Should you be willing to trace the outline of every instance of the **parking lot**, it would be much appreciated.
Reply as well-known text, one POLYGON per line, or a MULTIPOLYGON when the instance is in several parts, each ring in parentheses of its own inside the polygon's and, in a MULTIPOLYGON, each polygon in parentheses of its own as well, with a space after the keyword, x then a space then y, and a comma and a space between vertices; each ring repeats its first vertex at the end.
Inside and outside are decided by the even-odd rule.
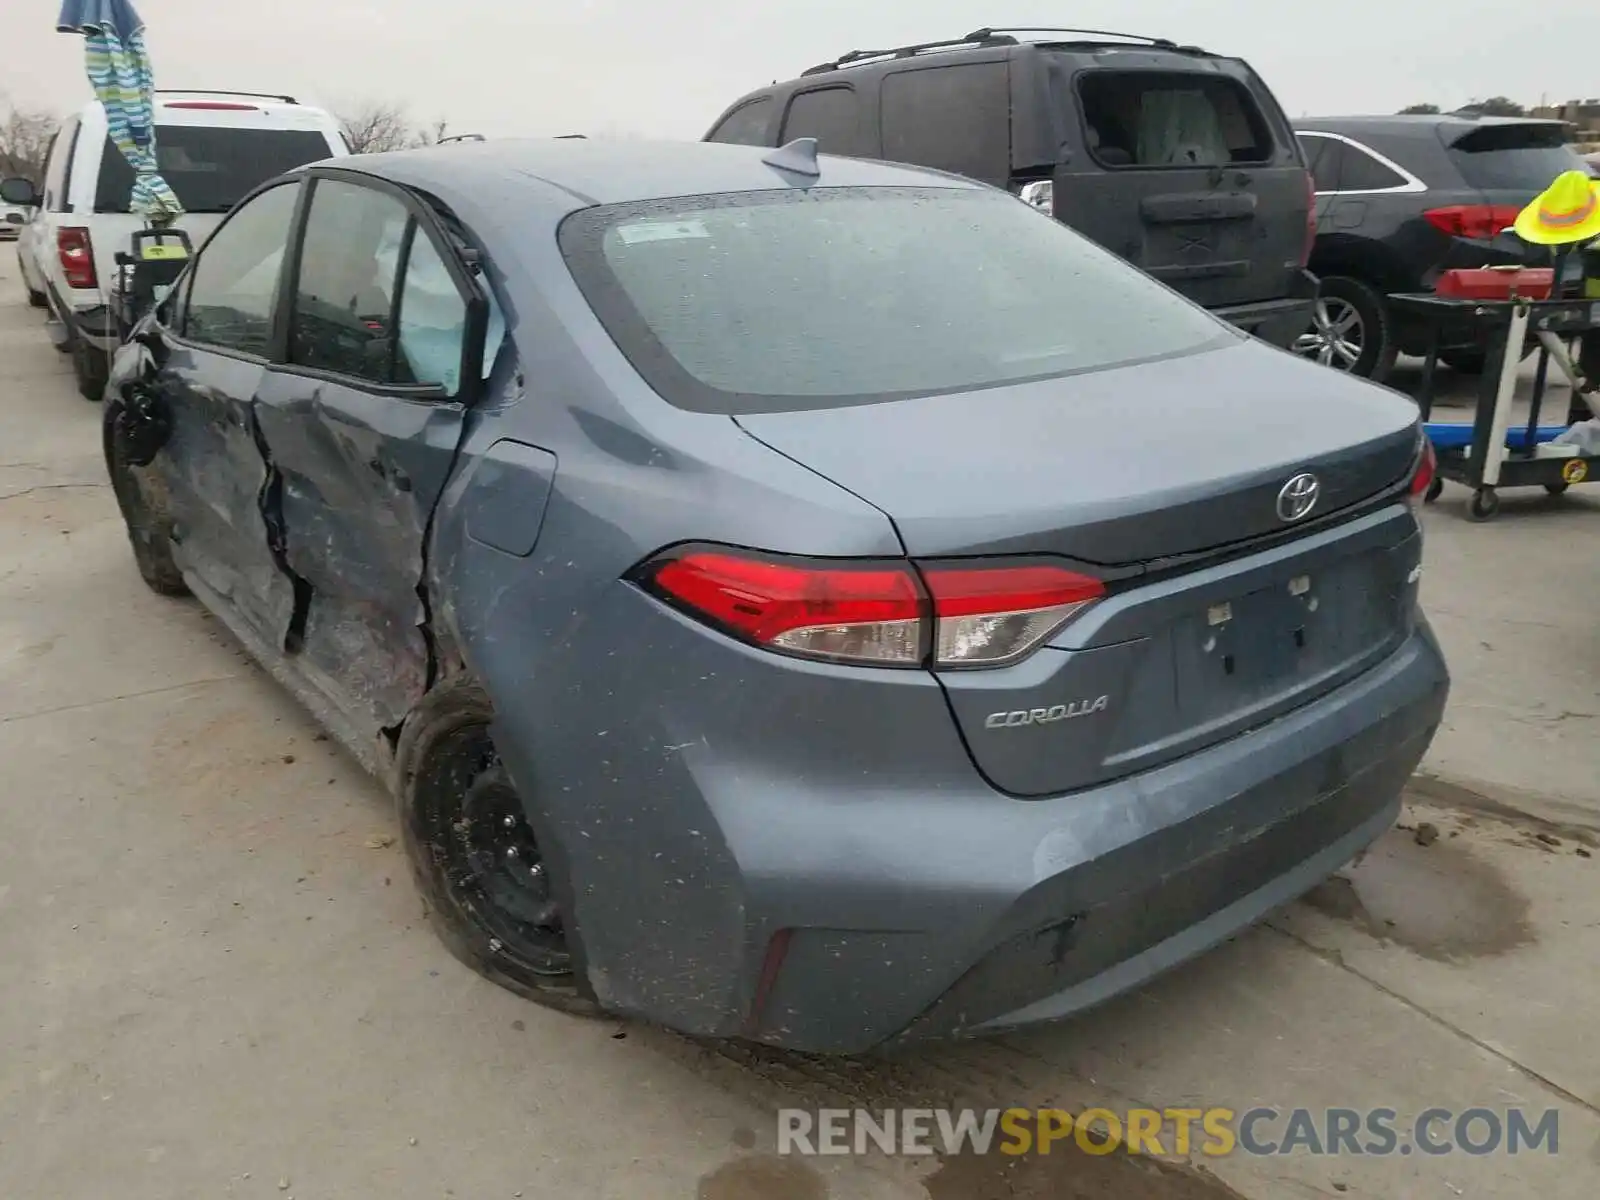
POLYGON ((24 304, 10 247, 0 254, 0 756, 7 785, 0 796, 0 1199, 359 1198, 627 1197, 631 1200, 984 1200, 1019 1197, 1200 1200, 1207 1197, 1590 1197, 1600 1164, 1600 1042, 1589 1028, 1600 988, 1600 731, 1600 488, 1507 497, 1497 523, 1470 525, 1455 486, 1429 512, 1425 602, 1456 673, 1451 706, 1402 823, 1363 862, 1262 927, 1140 992, 1060 1028, 989 1042, 930 1047, 871 1060, 827 1061, 685 1040, 654 1029, 571 1018, 529 1005, 459 967, 422 921, 386 798, 193 603, 162 600, 139 583, 100 457, 99 409, 75 396, 70 372, 24 304), (1035 1159, 775 1158, 776 1107, 895 1106, 1393 1109, 1404 1121, 1430 1108, 1559 1111, 1559 1152, 1366 1156, 1234 1155, 1191 1166, 1058 1151, 1035 1159))

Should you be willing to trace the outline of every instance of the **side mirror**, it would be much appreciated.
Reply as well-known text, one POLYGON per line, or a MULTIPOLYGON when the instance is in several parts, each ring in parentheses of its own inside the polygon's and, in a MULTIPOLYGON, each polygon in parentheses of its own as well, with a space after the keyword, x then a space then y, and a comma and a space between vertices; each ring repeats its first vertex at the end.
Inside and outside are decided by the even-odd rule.
POLYGON ((32 181, 22 177, 12 177, 0 181, 0 200, 8 204, 31 208, 39 207, 41 202, 39 194, 32 181))

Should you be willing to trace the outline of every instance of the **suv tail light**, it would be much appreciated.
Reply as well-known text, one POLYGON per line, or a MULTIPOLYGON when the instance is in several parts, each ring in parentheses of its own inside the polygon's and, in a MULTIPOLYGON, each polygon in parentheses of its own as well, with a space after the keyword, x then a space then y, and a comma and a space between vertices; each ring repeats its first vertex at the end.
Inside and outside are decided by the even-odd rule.
POLYGON ((1492 241, 1505 229, 1513 226, 1521 210, 1518 205, 1461 205, 1426 210, 1422 216, 1434 227, 1451 236, 1477 240, 1492 241))
POLYGON ((1437 459, 1431 440, 1424 434, 1422 438, 1418 459, 1409 484, 1408 499, 1413 505, 1422 503, 1437 474, 1437 459))
POLYGON ((73 289, 95 289, 98 283, 89 229, 82 227, 62 227, 57 229, 57 254, 66 285, 73 289))
POLYGON ((1311 172, 1307 171, 1305 176, 1308 205, 1306 232, 1301 267, 1305 268, 1309 266, 1314 251, 1319 223, 1318 219, 1315 181, 1311 172))
POLYGON ((669 605, 737 639, 774 651, 805 658, 890 667, 978 668, 1005 665, 1026 656, 1072 617, 1106 593, 1102 581, 1040 560, 938 561, 807 559, 702 545, 678 547, 651 558, 629 575, 632 580, 669 605))

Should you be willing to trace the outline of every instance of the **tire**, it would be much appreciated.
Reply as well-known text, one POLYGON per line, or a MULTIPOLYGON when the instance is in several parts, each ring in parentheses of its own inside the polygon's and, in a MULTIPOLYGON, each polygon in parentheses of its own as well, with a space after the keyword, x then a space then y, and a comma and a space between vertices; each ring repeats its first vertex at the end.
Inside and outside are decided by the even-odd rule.
POLYGON ((18 260, 18 268, 29 306, 38 309, 43 309, 47 307, 48 299, 44 292, 34 290, 28 282, 28 276, 22 264, 22 259, 19 253, 18 260))
POLYGON ((1333 275, 1320 279, 1313 327, 1294 342, 1292 348, 1296 354, 1343 372, 1379 381, 1387 378, 1396 360, 1398 349, 1393 333, 1393 324, 1385 297, 1376 289, 1355 278, 1333 275))
MULTIPOLYGON (((1487 366, 1487 352, 1480 348, 1459 348, 1448 350, 1440 350, 1439 360, 1453 370, 1463 374, 1480 375, 1487 366)), ((1525 345, 1520 361, 1525 360, 1533 355, 1539 347, 1538 342, 1530 339, 1525 345)))
POLYGON ((70 350, 75 379, 79 393, 84 399, 98 404, 103 401, 109 378, 110 359, 81 337, 73 335, 70 350))
POLYGON ((1436 475, 1426 490, 1424 500, 1425 504, 1433 504, 1438 500, 1443 490, 1444 480, 1436 475))
POLYGON ((1475 491, 1469 504, 1469 518, 1476 522, 1486 522, 1494 519, 1500 509, 1500 502, 1496 489, 1489 487, 1481 487, 1475 491))
POLYGON ((141 576, 153 592, 170 597, 182 597, 191 594, 171 553, 171 521, 148 494, 153 481, 127 462, 121 451, 118 426, 123 414, 122 400, 116 399, 107 406, 103 427, 103 446, 109 477, 126 526, 135 561, 141 576))
POLYGON ((523 803, 493 745, 490 731, 494 710, 483 689, 468 681, 446 685, 429 695, 407 723, 397 754, 400 765, 395 784, 404 846, 432 928, 457 960, 491 981, 541 1005, 572 1014, 594 1017, 603 1010, 578 981, 557 898, 560 890, 532 832, 523 803))

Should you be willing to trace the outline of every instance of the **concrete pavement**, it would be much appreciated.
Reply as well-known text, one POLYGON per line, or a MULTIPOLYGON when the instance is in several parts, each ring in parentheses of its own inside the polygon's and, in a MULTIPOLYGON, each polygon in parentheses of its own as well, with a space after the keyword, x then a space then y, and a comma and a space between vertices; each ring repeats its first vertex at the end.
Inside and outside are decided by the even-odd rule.
POLYGON ((886 1059, 827 1063, 545 1012, 483 982, 456 964, 426 930, 397 845, 390 803, 195 604, 156 598, 137 579, 98 454, 99 410, 75 397, 66 361, 50 349, 6 251, 0 254, 0 931, 0 1196, 7 1200, 167 1200, 174 1197, 424 1198, 613 1197, 635 1200, 998 1200, 999 1196, 1195 1200, 1238 1192, 1251 1197, 1589 1197, 1600 1162, 1600 1048, 1585 1028, 1600 987, 1599 783, 1600 646, 1592 600, 1600 591, 1600 496, 1507 501, 1498 524, 1469 526, 1456 488, 1429 514, 1426 599, 1457 671, 1455 700, 1404 824, 1354 869, 1259 929, 1137 994, 1062 1028, 989 1042, 925 1048, 886 1059), (773 1108, 844 1103, 898 1105, 1392 1108, 1405 1118, 1431 1107, 1559 1110, 1559 1154, 1232 1157, 1203 1163, 1208 1175, 1070 1153, 1034 1160, 775 1160, 773 1108))

